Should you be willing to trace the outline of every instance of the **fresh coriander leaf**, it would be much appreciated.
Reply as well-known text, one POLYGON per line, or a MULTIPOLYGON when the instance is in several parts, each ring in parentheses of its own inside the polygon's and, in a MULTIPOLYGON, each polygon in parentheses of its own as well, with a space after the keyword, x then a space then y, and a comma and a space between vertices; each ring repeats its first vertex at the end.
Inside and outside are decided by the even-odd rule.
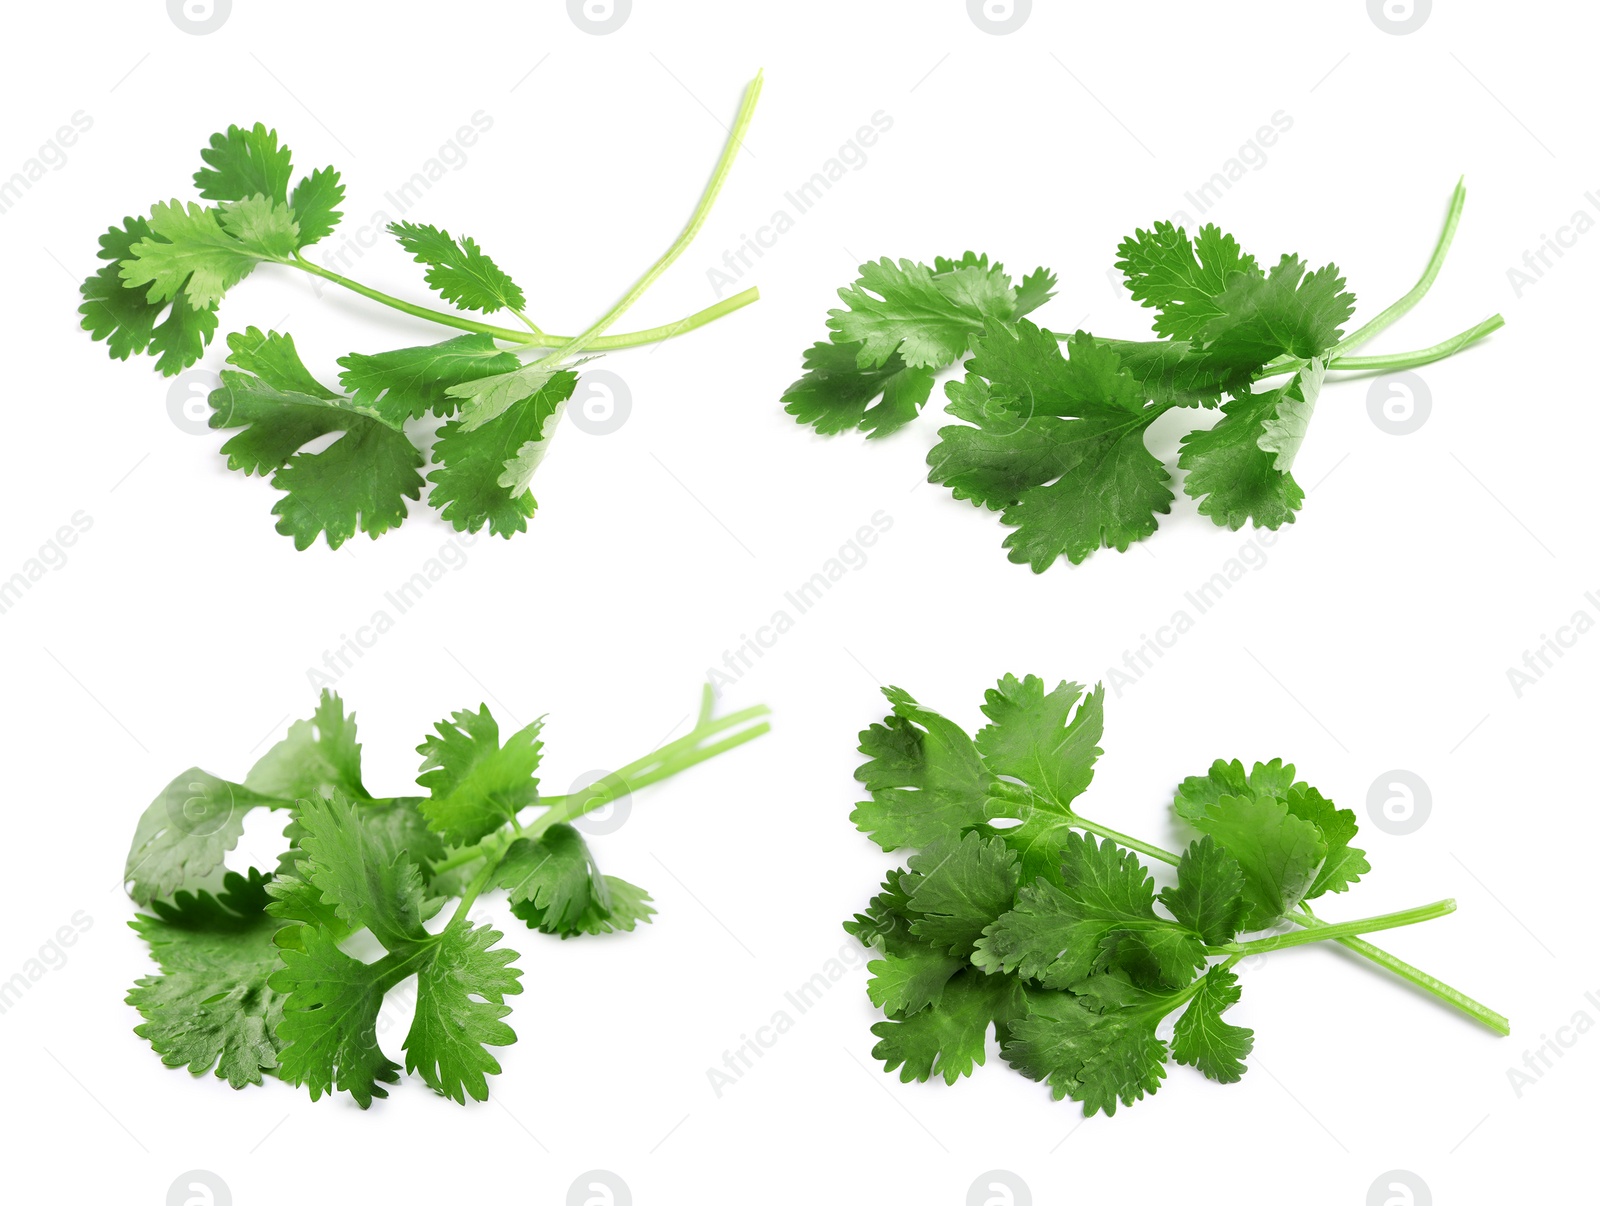
POLYGON ((1192 241, 1183 228, 1159 221, 1150 231, 1138 230, 1119 245, 1116 267, 1124 273, 1129 291, 1144 306, 1159 311, 1153 328, 1165 339, 1190 340, 1201 334, 1211 322, 1224 313, 1217 300, 1236 276, 1259 280, 1262 274, 1253 257, 1243 252, 1235 240, 1210 224, 1203 226, 1192 241))
POLYGON ((126 1000, 146 1019, 134 1032, 149 1041, 168 1067, 187 1067, 196 1077, 212 1070, 236 1089, 263 1082, 263 1073, 277 1070, 276 1028, 282 1017, 283 997, 267 983, 279 964, 279 951, 271 939, 281 923, 265 914, 267 877, 252 869, 247 876, 227 873, 221 892, 179 892, 171 902, 154 901, 154 915, 140 914, 128 924, 146 940, 162 974, 138 979, 126 1000))
POLYGON ((300 802, 297 818, 301 830, 297 843, 303 852, 302 877, 317 888, 351 930, 367 927, 391 951, 427 937, 422 923, 427 911, 422 874, 411 852, 386 840, 383 832, 363 824, 358 807, 337 795, 327 799, 313 798, 300 802))
POLYGON ((1118 1103, 1129 1106, 1158 1090, 1165 1075, 1167 1045, 1155 1036, 1159 1020, 1173 1008, 1167 995, 1134 993, 1135 1003, 1097 1013, 1068 992, 1028 992, 1026 1015, 1010 1023, 1010 1039, 1002 1046, 1006 1062, 1031 1079, 1048 1082, 1056 1100, 1069 1096, 1083 1105, 1086 1117, 1099 1112, 1114 1116, 1118 1103))
POLYGON ((1268 796, 1278 799, 1286 799, 1291 786, 1295 784, 1295 767, 1278 759, 1265 763, 1256 762, 1248 775, 1239 760, 1226 761, 1218 759, 1205 776, 1189 776, 1180 785, 1174 799, 1174 808, 1180 817, 1192 821, 1204 816, 1209 807, 1227 796, 1268 796))
POLYGON ((979 342, 964 388, 951 387, 952 412, 976 425, 941 428, 939 444, 928 455, 930 481, 949 486, 957 496, 1002 512, 1002 522, 1016 529, 1004 542, 1011 560, 1041 572, 1063 555, 1076 565, 1101 546, 1121 550, 1155 532, 1157 514, 1166 514, 1172 500, 1167 470, 1144 445, 1144 433, 1164 408, 1144 403, 1137 384, 1111 351, 1081 331, 1069 340, 1070 358, 1063 358, 1054 336, 1023 319, 1011 327, 992 326, 979 342), (977 387, 974 378, 985 378, 988 386, 977 387))
MULTIPOLYGON (((374 537, 405 520, 407 499, 419 499, 423 480, 418 472, 423 457, 399 429, 319 385, 315 395, 284 388, 250 372, 224 370, 210 399, 213 429, 244 428, 222 446, 230 468, 249 474, 272 474, 272 484, 286 495, 273 507, 279 533, 292 537, 298 549, 308 548, 321 533, 335 549, 359 529, 374 537), (343 434, 329 446, 317 452, 300 451, 311 441, 336 432, 343 434)), ((257 358, 256 341, 248 335, 230 338, 230 347, 241 340, 235 354, 247 361, 257 358)), ((278 345, 278 356, 294 354, 286 339, 278 345)), ((285 362, 278 363, 276 373, 292 371, 285 362)))
POLYGON ((828 323, 840 343, 859 343, 858 365, 863 368, 883 366, 897 352, 910 368, 939 367, 954 362, 990 319, 1010 319, 1016 301, 1008 278, 996 268, 970 264, 939 275, 925 265, 902 259, 898 263, 887 258, 861 265, 859 280, 838 293, 849 309, 831 311, 828 323))
POLYGON ((605 890, 591 852, 579 832, 570 825, 557 823, 535 841, 519 840, 513 843, 501 863, 495 882, 508 891, 508 902, 533 928, 565 936, 578 932, 580 922, 598 893, 603 898, 605 890), (519 904, 527 904, 527 910, 518 911, 519 904))
POLYGON ((467 1097, 484 1102, 489 1095, 485 1076, 501 1072, 500 1064, 485 1048, 513 1044, 517 1035, 501 1020, 510 1012, 504 997, 522 992, 519 969, 509 966, 518 953, 495 945, 503 935, 489 926, 474 926, 464 919, 453 921, 434 939, 418 969, 416 1008, 413 1023, 404 1042, 407 1071, 415 1071, 437 1092, 463 1105, 467 1097))
POLYGON ((992 778, 971 739, 956 724, 920 705, 900 688, 885 688, 894 712, 882 722, 860 733, 860 751, 869 758, 854 774, 867 788, 873 799, 857 805, 850 819, 885 850, 907 847, 923 847, 983 821, 992 778))
POLYGON ((975 741, 987 767, 996 774, 1021 780, 1063 808, 1088 788, 1101 751, 1098 745, 1103 733, 1104 690, 1100 687, 1085 696, 1083 686, 1062 681, 1046 695, 1043 680, 1031 675, 1019 680, 1009 673, 985 693, 984 713, 992 722, 978 733, 975 741))
POLYGON ((910 934, 910 920, 909 890, 914 884, 914 876, 903 868, 888 872, 881 891, 869 903, 864 912, 843 923, 844 929, 865 946, 887 949, 903 944, 919 945, 910 934))
POLYGON ((1274 414, 1264 421, 1258 443, 1262 450, 1273 455, 1273 468, 1286 474, 1290 471, 1303 441, 1325 377, 1326 365, 1323 359, 1311 359, 1284 391, 1274 414))
POLYGON ((1024 277, 1022 281, 1016 288, 1012 319, 1020 318, 1036 310, 1055 296, 1054 290, 1057 283, 1057 276, 1048 269, 1040 267, 1024 277))
POLYGON ((419 419, 429 412, 445 418, 454 413, 458 402, 444 391, 457 384, 514 370, 521 364, 514 354, 498 350, 491 335, 469 333, 432 345, 404 348, 373 355, 353 353, 339 359, 341 384, 357 406, 368 408, 396 426, 407 419, 419 419))
POLYGON ((370 798, 361 778, 361 747, 357 740, 355 714, 346 714, 341 697, 324 687, 312 718, 293 722, 286 736, 267 751, 252 767, 245 781, 247 787, 260 793, 292 800, 314 797, 328 797, 336 791, 354 799, 370 798))
MULTIPOLYGON (((616 932, 632 932, 639 923, 647 924, 656 911, 651 905, 651 897, 642 889, 616 876, 604 875, 592 883, 589 902, 573 924, 559 934, 563 940, 581 933, 596 936, 616 932)), ((541 928, 542 914, 529 900, 511 904, 511 912, 534 928, 541 928)))
POLYGON ((1178 464, 1187 473, 1182 487, 1190 497, 1200 500, 1199 511, 1220 525, 1237 531, 1247 521, 1274 530, 1293 521, 1305 494, 1292 475, 1274 468, 1275 455, 1261 448, 1264 426, 1287 400, 1298 382, 1296 378, 1274 390, 1236 395, 1222 407, 1223 419, 1208 430, 1194 430, 1183 436, 1178 464))
POLYGON ((286 204, 272 202, 260 195, 220 205, 218 213, 222 227, 246 249, 260 258, 282 260, 291 258, 299 245, 299 231, 292 212, 286 204))
POLYGON ((1342 325, 1354 311, 1354 296, 1344 290, 1344 281, 1334 264, 1308 273, 1299 257, 1287 254, 1265 277, 1234 274, 1224 291, 1214 299, 1218 312, 1197 335, 1207 362, 1234 375, 1235 383, 1247 380, 1250 374, 1281 354, 1307 360, 1324 355, 1342 336, 1342 325))
POLYGON ((429 501, 457 531, 479 531, 486 523, 493 534, 508 537, 524 530, 537 505, 527 485, 548 447, 561 411, 576 386, 577 374, 563 370, 546 379, 531 396, 517 402, 493 420, 476 426, 464 419, 444 424, 432 454, 437 468, 428 475, 433 487, 429 501))
POLYGON ((866 990, 872 1003, 891 1017, 904 1017, 939 1003, 947 982, 968 964, 964 958, 918 943, 910 949, 897 953, 885 953, 882 958, 868 962, 867 968, 872 975, 866 990))
POLYGON ((1015 980, 1000 976, 988 976, 969 968, 957 973, 946 983, 937 1003, 903 1017, 875 1023, 870 1030, 880 1040, 872 1049, 872 1057, 883 1062, 887 1072, 898 1070, 901 1082, 924 1081, 940 1075, 949 1086, 984 1063, 991 1027, 1005 1027, 1021 1009, 1021 988, 1015 980))
POLYGON ((910 928, 913 935, 939 949, 965 958, 985 929, 1010 908, 1018 887, 1017 859, 1002 840, 970 832, 963 836, 942 838, 907 860, 915 879, 908 883, 910 909, 917 915, 910 928))
POLYGON ((455 712, 450 719, 436 722, 435 731, 416 750, 425 757, 416 780, 431 796, 421 807, 432 828, 453 845, 470 845, 514 818, 518 811, 538 800, 537 770, 543 746, 538 737, 543 721, 536 721, 511 734, 501 746, 498 725, 484 704, 476 713, 469 710, 455 712))
POLYGON ((344 201, 345 191, 338 172, 331 167, 316 170, 299 181, 290 200, 290 205, 298 231, 297 248, 303 248, 320 240, 332 232, 343 215, 336 207, 344 201))
POLYGON ((329 930, 305 925, 300 946, 281 949, 282 967, 267 981, 271 989, 286 996, 280 1027, 279 1075, 290 1083, 307 1086, 313 1101, 336 1090, 348 1092, 364 1110, 376 1098, 388 1097, 384 1085, 398 1082, 400 1066, 385 1055, 378 1044, 377 1022, 387 988, 384 963, 365 964, 343 953, 329 930))
POLYGON ((871 438, 888 435, 915 419, 933 391, 934 369, 908 367, 898 351, 890 353, 881 365, 865 368, 860 366, 861 343, 817 342, 803 356, 805 375, 787 388, 781 400, 786 411, 823 435, 854 429, 862 430, 871 438))
POLYGON ((144 296, 152 304, 175 301, 181 291, 190 307, 199 310, 219 304, 226 291, 249 274, 262 257, 230 235, 219 222, 218 211, 176 201, 155 204, 146 223, 150 233, 130 248, 130 257, 121 262, 120 275, 127 288, 149 286, 144 296))
POLYGON ((186 290, 180 289, 169 303, 149 300, 145 290, 127 287, 121 273, 121 263, 132 258, 134 245, 154 237, 145 219, 130 217, 101 236, 99 257, 108 262, 82 283, 82 326, 96 340, 106 340, 111 358, 125 360, 137 353, 158 354, 157 367, 165 376, 175 375, 199 360, 217 327, 216 304, 194 308, 186 290))
POLYGON ((226 132, 212 135, 208 147, 201 150, 200 155, 207 166, 194 173, 194 182, 202 197, 210 200, 235 201, 257 195, 280 204, 287 204, 287 190, 291 172, 291 152, 287 146, 279 146, 277 133, 258 122, 250 130, 231 124, 226 132))
POLYGON ((527 305, 523 291, 478 246, 468 235, 453 239, 448 232, 433 226, 400 221, 391 223, 388 229, 417 262, 429 266, 425 278, 429 286, 460 309, 490 313, 506 308, 519 312, 527 305))
POLYGON ((1244 1060, 1253 1048, 1253 1031, 1221 1021, 1222 1013, 1241 999, 1237 976, 1231 971, 1217 965, 1205 974, 1193 999, 1175 1025, 1172 1043, 1172 1057, 1178 1063, 1194 1066, 1210 1079, 1223 1083, 1236 1083, 1246 1070, 1244 1060))
POLYGON ((1247 910, 1244 873, 1238 862, 1208 835, 1188 846, 1179 864, 1177 883, 1162 890, 1159 899, 1178 922, 1196 935, 1207 945, 1219 945, 1231 941, 1243 926, 1247 910))
POLYGON ((1229 380, 1228 375, 1209 363, 1188 342, 1103 340, 1104 345, 1119 356, 1122 367, 1136 382, 1142 395, 1160 406, 1197 407, 1212 408, 1218 405, 1229 380))
POLYGON ((1272 925, 1292 910, 1313 886, 1329 848, 1316 825, 1291 814, 1285 802, 1268 797, 1224 796, 1191 823, 1202 832, 1212 837, 1239 864, 1244 876, 1244 896, 1249 905, 1242 928, 1255 931, 1272 925))
POLYGON ((1306 893, 1306 899, 1312 899, 1329 891, 1344 892, 1363 875, 1371 870, 1364 851, 1349 845, 1359 829, 1355 814, 1351 809, 1339 809, 1315 789, 1303 784, 1296 784, 1286 794, 1285 801, 1289 814, 1315 825, 1327 846, 1327 854, 1314 882, 1306 893))
POLYGON ((234 334, 227 337, 230 350, 229 362, 245 372, 253 373, 271 388, 327 400, 339 397, 315 379, 300 359, 291 336, 285 333, 264 332, 252 325, 242 334, 234 334))
POLYGON ((242 835, 245 815, 256 807, 288 807, 288 802, 215 777, 195 766, 174 778, 145 810, 139 821, 125 864, 124 880, 133 899, 141 905, 209 880, 242 835))

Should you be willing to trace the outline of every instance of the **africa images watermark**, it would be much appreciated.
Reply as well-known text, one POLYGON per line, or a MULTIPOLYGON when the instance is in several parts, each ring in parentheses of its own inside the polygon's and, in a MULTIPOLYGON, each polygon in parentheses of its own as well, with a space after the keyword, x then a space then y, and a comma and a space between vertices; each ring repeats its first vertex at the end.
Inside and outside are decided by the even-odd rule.
POLYGON ((1199 617, 1210 611, 1240 582, 1266 565, 1268 560, 1267 550, 1277 542, 1277 532, 1264 529, 1255 533, 1206 580, 1183 594, 1184 605, 1174 610, 1168 622, 1155 628, 1154 633, 1142 632, 1139 645, 1124 651, 1121 664, 1108 667, 1104 679, 1118 698, 1129 688, 1139 682, 1195 625, 1199 617))
POLYGON ((0 580, 0 615, 9 613, 33 587, 49 573, 64 568, 68 561, 67 549, 76 544, 80 536, 92 528, 94 520, 87 512, 80 510, 72 515, 68 524, 64 524, 8 577, 0 580))
POLYGON ((757 627, 754 634, 741 633, 739 645, 725 651, 721 665, 707 668, 707 677, 714 692, 719 696, 724 688, 734 685, 796 625, 798 617, 810 611, 847 575, 864 567, 868 561, 867 550, 876 544, 881 536, 892 529, 895 520, 886 512, 880 509, 870 517, 870 525, 862 525, 850 539, 809 578, 783 596, 785 606, 777 608, 766 623, 757 627))
POLYGON ((8 177, 0 179, 0 216, 9 213, 27 193, 50 173, 64 168, 69 160, 68 149, 74 146, 81 136, 93 128, 93 117, 80 109, 71 114, 70 118, 8 177))
POLYGON ((1587 191, 1583 197, 1586 207, 1575 210, 1567 222, 1557 227, 1554 236, 1541 232, 1537 246, 1525 251, 1520 265, 1507 268, 1507 277, 1515 298, 1521 299, 1526 290, 1539 283, 1566 253, 1576 247, 1578 240, 1595 228, 1600 214, 1600 197, 1593 191, 1587 191))
POLYGON ((841 946, 835 955, 825 960, 820 969, 784 995, 786 1006, 775 1010, 765 1024, 754 1028, 754 1034, 740 1034, 740 1045, 723 1052, 721 1065, 706 1067, 708 1082, 715 1096, 720 1099, 726 1091, 745 1077, 755 1066, 757 1061, 796 1025, 797 1019, 807 1013, 825 998, 833 987, 845 979, 851 971, 865 965, 869 953, 858 942, 850 941, 841 946))
POLYGON ((432 590, 434 585, 466 565, 468 548, 476 543, 477 536, 469 531, 454 535, 420 566, 410 577, 383 594, 384 605, 376 608, 366 623, 356 626, 354 633, 342 632, 338 644, 324 652, 321 666, 307 667, 306 678, 315 689, 334 685, 397 624, 397 619, 414 609, 432 590))
POLYGON ((872 114, 869 124, 863 125, 807 179, 783 195, 784 204, 775 209, 768 222, 756 228, 754 235, 741 234, 739 245, 723 252, 721 266, 707 269, 707 279, 718 298, 737 285, 745 275, 780 239, 797 225, 799 218, 812 210, 832 188, 851 172, 860 171, 869 161, 867 150, 894 127, 894 119, 881 109, 872 114))
MULTIPOLYGON (((1524 1052, 1521 1066, 1511 1066, 1506 1069, 1508 1082, 1515 1096, 1520 1099, 1526 1091, 1545 1077, 1577 1042, 1597 1024, 1589 1008, 1579 1007, 1564 1024, 1556 1027, 1554 1034, 1541 1033, 1541 1045, 1524 1052)), ((1584 994, 1585 1004, 1600 1013, 1600 994, 1590 990, 1584 994)))
POLYGON ((1581 606, 1574 611, 1566 623, 1555 627, 1554 635, 1541 632, 1539 644, 1523 652, 1521 664, 1508 666, 1505 672, 1509 684, 1516 698, 1520 699, 1529 688, 1538 684, 1581 639, 1597 626, 1596 614, 1600 612, 1600 593, 1592 590, 1585 593, 1583 600, 1588 606, 1581 606))
POLYGON ((60 926, 49 939, 8 978, 0 982, 0 1014, 9 1013, 22 1000, 31 989, 51 971, 60 969, 66 965, 69 957, 66 949, 75 945, 80 937, 93 926, 93 918, 80 909, 69 918, 69 924, 60 926))
MULTIPOLYGON (((387 226, 410 212, 436 184, 452 172, 459 172, 470 161, 468 152, 494 125, 494 118, 480 108, 425 160, 420 167, 404 180, 384 193, 385 208, 374 210, 367 222, 359 226, 344 225, 336 239, 326 240, 319 247, 322 266, 335 271, 348 269, 387 234, 387 226)), ((314 287, 320 291, 323 283, 316 281, 314 287)))

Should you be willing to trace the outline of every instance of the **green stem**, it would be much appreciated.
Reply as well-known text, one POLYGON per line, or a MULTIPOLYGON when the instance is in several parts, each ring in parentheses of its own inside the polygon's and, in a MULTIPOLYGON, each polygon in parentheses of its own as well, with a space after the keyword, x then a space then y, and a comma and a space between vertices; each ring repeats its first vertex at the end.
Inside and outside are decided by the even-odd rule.
MULTIPOLYGON (((435 309, 409 302, 378 290, 298 256, 285 263, 401 312, 455 329, 490 335, 496 339, 526 347, 543 348, 563 347, 573 342, 574 337, 503 327, 469 318, 464 315, 435 309)), ((759 289, 751 288, 671 323, 649 329, 593 339, 586 345, 593 351, 615 350, 659 342, 708 324, 759 299, 759 289)))
POLYGON ((1369 356, 1345 356, 1333 358, 1328 364, 1329 371, 1363 372, 1392 371, 1416 367, 1449 357, 1466 347, 1505 325, 1505 321, 1499 313, 1442 342, 1431 347, 1408 352, 1369 356))
MULTIPOLYGON (((1334 937, 1340 945, 1385 968, 1410 983, 1462 1011, 1501 1035, 1509 1035, 1509 1023, 1503 1016, 1455 988, 1359 937, 1334 937)), ((1171 865, 1179 865, 1180 857, 1166 850, 1129 839, 1108 827, 1099 825, 1067 810, 1074 826, 1121 843, 1171 865)), ((1318 918, 1303 901, 1299 906, 1303 913, 1288 915, 1297 924, 1313 928, 1333 925, 1318 918)))
POLYGON ((1389 307, 1342 340, 1332 351, 1335 356, 1341 351, 1354 348, 1368 341, 1412 309, 1428 291, 1439 273, 1459 223, 1466 196, 1464 177, 1458 181, 1448 208, 1444 225, 1434 250, 1420 278, 1410 291, 1389 307))
POLYGON ((1231 942, 1213 949, 1218 953, 1231 952, 1240 955, 1259 954, 1318 941, 1331 940, 1406 926, 1439 918, 1454 912, 1457 905, 1452 898, 1430 904, 1372 917, 1337 923, 1329 923, 1243 942, 1231 942))
MULTIPOLYGON (((1510 1026, 1507 1018, 1426 972, 1359 938, 1346 937, 1335 939, 1340 945, 1385 968, 1407 982, 1449 1003, 1502 1036, 1510 1035, 1510 1026)), ((1300 925, 1316 929, 1330 926, 1314 914, 1308 905, 1302 902, 1300 915, 1291 914, 1290 919, 1300 925)))
POLYGON ((743 145, 744 136, 752 120, 763 85, 763 74, 759 72, 747 87, 738 113, 721 156, 689 221, 668 249, 611 308, 582 333, 541 359, 559 362, 596 346, 596 341, 626 310, 630 308, 684 251, 701 229, 743 145))

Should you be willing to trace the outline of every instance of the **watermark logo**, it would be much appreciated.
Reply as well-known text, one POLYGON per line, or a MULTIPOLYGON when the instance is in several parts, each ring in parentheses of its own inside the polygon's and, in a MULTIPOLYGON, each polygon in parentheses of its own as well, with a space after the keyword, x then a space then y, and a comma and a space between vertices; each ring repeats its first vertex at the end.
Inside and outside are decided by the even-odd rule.
POLYGON ((167 9, 172 22, 183 32, 193 35, 204 35, 214 32, 226 22, 231 13, 231 0, 168 0, 167 9))
POLYGON ((632 1206, 631 1192, 625 1181, 616 1173, 608 1170, 598 1169, 588 1171, 574 1180, 566 1195, 566 1206, 632 1206))
POLYGON ((1367 1193, 1367 1206, 1431 1206, 1432 1198, 1430 1189, 1419 1175, 1408 1170, 1396 1169, 1383 1173, 1372 1184, 1367 1193))
POLYGON ((174 1180, 167 1193, 166 1200, 167 1206, 231 1206, 233 1200, 231 1190, 219 1175, 208 1170, 196 1169, 184 1173, 174 1180))
POLYGON ((614 433, 625 424, 631 413, 631 392, 624 380, 617 374, 606 370, 596 370, 584 374, 579 378, 567 413, 573 424, 586 434, 600 436, 614 433))
POLYGON ((209 395, 220 387, 220 379, 217 373, 204 369, 194 368, 183 372, 172 381, 167 392, 167 408, 170 419, 179 430, 191 435, 204 434, 211 430, 209 420, 213 412, 209 402, 209 395))
POLYGON ((1367 810, 1370 818, 1377 827, 1390 835, 1402 836, 1417 832, 1427 820, 1431 811, 1431 790, 1420 776, 1409 770, 1395 769, 1378 776, 1370 786, 1367 797, 1367 810))
POLYGON ((967 1193, 966 1200, 967 1206, 1031 1206, 1032 1200, 1031 1190, 1020 1176, 1010 1170, 996 1169, 982 1174, 974 1180, 967 1193))
POLYGON ((236 814, 236 805, 231 784, 218 780, 202 781, 187 783, 186 792, 170 794, 166 802, 168 821, 172 829, 191 836, 204 837, 212 836, 222 830, 236 814))
POLYGON ((1428 19, 1431 12, 1431 0, 1368 0, 1367 7, 1370 18, 1379 29, 1391 35, 1404 35, 1416 32, 1428 19))
POLYGON ((623 827, 631 814, 631 796, 625 784, 616 779, 610 771, 594 770, 579 776, 568 790, 568 798, 581 798, 585 802, 598 797, 611 796, 610 801, 573 818, 571 824, 583 833, 593 836, 602 836, 614 833, 623 827))
POLYGON ((568 0, 567 7, 569 17, 580 30, 593 35, 604 35, 612 33, 621 28, 631 14, 631 0, 568 0))
POLYGON ((1031 14, 1032 0, 967 0, 967 11, 972 22, 983 32, 993 35, 1005 35, 1015 32, 1025 24, 1031 14))
POLYGON ((1401 436, 1412 434, 1423 426, 1431 412, 1431 392, 1423 379, 1414 372, 1400 372, 1376 378, 1369 387, 1367 405, 1370 419, 1379 430, 1391 435, 1401 436))

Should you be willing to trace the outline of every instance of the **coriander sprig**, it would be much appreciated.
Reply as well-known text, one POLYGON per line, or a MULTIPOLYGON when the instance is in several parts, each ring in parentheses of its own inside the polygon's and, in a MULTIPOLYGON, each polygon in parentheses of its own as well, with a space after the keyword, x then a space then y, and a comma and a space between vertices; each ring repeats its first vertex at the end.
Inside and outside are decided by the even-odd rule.
POLYGON ((929 481, 949 487, 957 498, 1000 513, 1009 559, 1041 572, 1063 557, 1076 565, 1100 548, 1123 550, 1153 534, 1174 500, 1170 471, 1144 443, 1152 423, 1172 409, 1220 409, 1221 421, 1183 436, 1178 457, 1185 491, 1218 526, 1276 528, 1294 521, 1305 494, 1291 473, 1328 374, 1389 372, 1414 368, 1458 353, 1504 325, 1498 313, 1431 347, 1376 356, 1352 352, 1411 310, 1433 285, 1455 234, 1466 195, 1458 182, 1439 239, 1417 283, 1403 297, 1347 336, 1355 302, 1335 264, 1313 270, 1295 254, 1263 265, 1212 224, 1191 234, 1167 221, 1137 231, 1119 245, 1117 263, 1135 300, 1157 312, 1154 341, 1121 340, 1043 329, 1026 317, 1052 297, 1056 277, 1043 267, 1014 284, 1002 265, 976 253, 926 264, 887 258, 862 265, 860 279, 839 293, 847 308, 829 311, 829 338, 804 353, 805 373, 782 396, 786 411, 823 434, 859 429, 871 437, 885 436, 914 420, 930 398, 937 372, 963 361, 964 377, 946 383, 947 413, 960 422, 942 428, 928 457, 929 481))
POLYGON ((1326 922, 1310 912, 1310 899, 1348 890, 1370 871, 1353 811, 1338 808, 1279 759, 1252 767, 1224 760, 1179 785, 1173 807, 1198 836, 1178 855, 1083 817, 1074 804, 1092 780, 1103 728, 1104 690, 1006 675, 985 697, 986 726, 974 736, 896 687, 885 690, 893 711, 859 737, 866 761, 855 774, 872 796, 853 811, 851 820, 885 850, 912 848, 906 866, 890 871, 879 894, 844 927, 879 955, 869 965, 868 997, 885 1013, 872 1054, 904 1080, 958 1079, 985 1062, 991 1030, 1012 1067, 1083 1104, 1087 1115, 1132 1104, 1160 1086, 1169 1057, 1226 1084, 1242 1078, 1255 1035, 1221 1016, 1241 999, 1235 967, 1245 958, 1319 941, 1337 941, 1505 1035, 1510 1027, 1504 1016, 1366 942, 1361 935, 1433 920, 1454 912, 1453 899, 1350 921, 1326 922), (1158 891, 1138 854, 1175 866, 1176 882, 1158 891), (1178 1014, 1170 1040, 1157 1036, 1157 1027, 1178 1014))
POLYGON ((759 298, 753 287, 666 325, 613 335, 607 332, 685 250, 706 220, 744 142, 762 88, 760 73, 748 86, 720 158, 685 228, 666 251, 606 312, 576 335, 549 334, 528 314, 525 292, 471 237, 408 221, 391 222, 388 229, 426 272, 426 283, 455 310, 442 310, 391 295, 308 258, 306 249, 335 230, 345 186, 331 166, 303 177, 291 192, 291 154, 262 123, 213 135, 194 180, 207 206, 173 200, 109 229, 100 239, 103 267, 83 284, 82 325, 118 359, 149 352, 164 375, 175 375, 200 360, 217 329, 219 305, 229 290, 262 263, 296 269, 411 316, 466 332, 442 343, 341 357, 340 393, 322 382, 303 365, 289 334, 251 329, 228 336, 228 366, 210 397, 210 427, 238 431, 222 448, 231 469, 267 476, 284 495, 273 508, 279 530, 304 550, 321 535, 334 548, 360 530, 373 537, 401 523, 429 484, 429 502, 459 531, 522 532, 537 507, 528 485, 578 384, 583 356, 672 339, 728 315, 759 298), (408 425, 427 417, 447 420, 430 447, 408 425), (521 327, 499 326, 468 315, 508 312, 521 327), (329 434, 339 436, 332 446, 306 450, 329 434), (423 479, 424 451, 435 468, 423 479))
POLYGON ((632 930, 655 914, 648 893, 617 876, 603 875, 573 820, 769 732, 765 706, 716 717, 708 686, 692 731, 570 795, 540 796, 541 720, 504 737, 487 707, 456 712, 423 741, 419 785, 428 795, 375 798, 364 785, 354 717, 326 690, 312 719, 299 722, 236 784, 194 768, 175 778, 141 816, 123 876, 134 899, 149 909, 130 923, 146 940, 162 974, 139 979, 127 999, 145 1018, 136 1029, 170 1066, 215 1073, 238 1089, 272 1075, 308 1087, 313 1099, 343 1090, 365 1108, 399 1078, 399 1066, 383 1052, 378 1035, 388 993, 416 976, 416 1015, 402 1044, 406 1066, 436 1091, 459 1102, 488 1097, 486 1077, 501 1070, 490 1049, 515 1042, 504 998, 521 992, 516 952, 502 946, 500 932, 470 919, 483 892, 503 888, 512 913, 531 928, 564 938, 632 930), (223 859, 242 837, 246 816, 259 808, 283 811, 289 843, 273 873, 225 871, 223 859), (368 964, 344 954, 340 943, 367 930, 386 953, 368 964), (442 926, 426 927, 453 897, 458 903, 442 926))

